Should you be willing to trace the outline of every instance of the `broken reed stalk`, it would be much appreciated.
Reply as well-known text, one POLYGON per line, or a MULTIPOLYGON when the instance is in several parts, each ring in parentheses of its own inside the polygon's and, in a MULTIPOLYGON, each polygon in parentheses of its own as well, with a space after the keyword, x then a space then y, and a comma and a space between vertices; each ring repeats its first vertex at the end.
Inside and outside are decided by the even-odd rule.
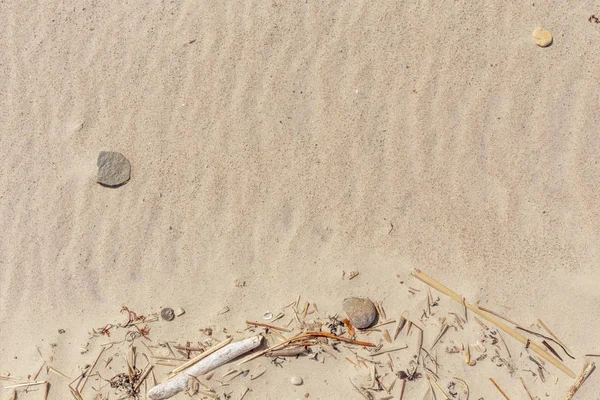
POLYGON ((33 386, 38 385, 46 384, 48 382, 46 381, 41 381, 37 382, 31 382, 16 384, 12 385, 4 386, 4 389, 16 388, 33 386))
POLYGON ((106 347, 103 347, 91 367, 87 372, 84 381, 82 382, 81 389, 76 390, 80 393, 81 393, 85 387, 86 384, 89 377, 100 358, 103 353, 106 349, 106 347))
POLYGON ((489 378, 489 379, 496 388, 503 396, 506 400, 510 400, 510 399, 506 394, 498 385, 494 380, 493 378, 489 378))
POLYGON ((254 326, 269 328, 275 330, 285 332, 291 332, 291 330, 284 328, 279 327, 272 325, 263 323, 248 321, 246 321, 246 324, 254 326))
POLYGON ((200 361, 206 357, 210 355, 219 350, 230 343, 234 338, 230 337, 207 350, 207 351, 197 356, 185 363, 171 371, 170 376, 172 376, 186 369, 200 361))
POLYGON ((478 306, 479 309, 484 311, 495 316, 504 320, 516 326, 519 326, 519 324, 512 320, 507 317, 503 316, 503 315, 482 306, 478 306))
MULTIPOLYGON (((465 301, 464 304, 468 309, 491 323, 492 323, 512 337, 526 346, 529 341, 529 347, 540 356, 562 371, 570 377, 575 378, 575 373, 558 360, 545 351, 542 347, 530 341, 524 336, 515 330, 506 325, 505 323, 481 310, 477 307, 465 301)), ((442 293, 454 300, 460 304, 463 304, 461 296, 432 278, 417 269, 415 269, 412 274, 418 279, 442 293)))
POLYGON ((444 400, 450 400, 450 399, 446 394, 439 384, 433 379, 430 378, 428 374, 427 377, 427 378, 430 382, 434 382, 433 383, 442 394, 444 396, 444 400))
POLYGON ((570 390, 564 400, 568 400, 572 399, 575 394, 579 389, 585 381, 594 370, 595 369, 595 365, 596 364, 592 363, 588 365, 587 365, 575 383, 570 390))

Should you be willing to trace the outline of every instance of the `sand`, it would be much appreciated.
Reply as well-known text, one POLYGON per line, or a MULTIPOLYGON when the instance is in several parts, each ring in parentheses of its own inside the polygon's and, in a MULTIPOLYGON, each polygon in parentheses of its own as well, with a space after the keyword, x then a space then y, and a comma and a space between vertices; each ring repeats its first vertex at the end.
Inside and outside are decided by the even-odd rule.
MULTIPOLYGON (((528 326, 540 318, 570 347, 578 358, 567 362, 578 374, 588 361, 583 353, 600 353, 600 137, 598 131, 600 25, 588 22, 589 15, 599 12, 593 2, 158 2, 57 1, 0 3, 0 368, 27 377, 53 354, 53 366, 76 376, 77 367, 93 361, 98 349, 96 341, 87 354, 78 354, 90 330, 119 318, 122 304, 145 313, 182 305, 188 313, 170 323, 158 323, 151 329, 158 340, 197 338, 199 328, 209 326, 244 329, 246 319, 260 319, 266 310, 276 311, 299 296, 316 303, 323 314, 340 312, 342 300, 350 295, 364 295, 385 303, 389 315, 417 309, 423 297, 409 295, 406 285, 416 285, 411 268, 421 268, 471 300, 504 312, 528 326), (123 152, 132 165, 131 181, 115 190, 96 184, 96 159, 101 150, 123 152), (531 33, 539 25, 551 32, 555 42, 549 48, 535 46, 531 33), (342 279, 343 271, 360 271, 354 280, 342 279)), ((351 364, 341 362, 313 363, 309 359, 270 369, 245 398, 294 399, 309 391, 310 399, 362 398, 350 387, 351 364), (304 386, 291 386, 289 376, 300 375, 304 386)), ((527 371, 512 378, 504 369, 461 367, 461 377, 471 383, 473 399, 500 397, 488 380, 492 376, 511 398, 524 398, 517 377, 521 374, 531 383, 530 389, 540 398, 561 398, 574 381, 553 370, 546 384, 534 382, 527 371)), ((578 395, 582 400, 597 398, 600 374, 591 377, 578 395)), ((69 397, 64 382, 53 374, 50 399, 69 397)), ((420 400, 427 390, 426 379, 417 384, 405 397, 420 400)))

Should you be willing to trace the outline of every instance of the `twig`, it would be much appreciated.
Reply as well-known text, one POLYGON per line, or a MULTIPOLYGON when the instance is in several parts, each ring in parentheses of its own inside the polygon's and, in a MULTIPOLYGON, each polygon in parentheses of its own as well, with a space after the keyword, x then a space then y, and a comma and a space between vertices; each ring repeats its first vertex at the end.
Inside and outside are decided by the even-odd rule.
POLYGON ((400 395, 399 400, 403 400, 403 397, 406 383, 406 379, 402 379, 402 385, 400 391, 400 395))
POLYGON ((492 310, 486 308, 482 306, 478 306, 479 309, 484 311, 495 316, 504 320, 516 326, 517 326, 521 325, 512 320, 492 310))
POLYGON ((402 350, 408 348, 408 346, 407 345, 403 345, 405 346, 396 347, 388 349, 383 349, 377 352, 370 354, 371 357, 376 356, 387 353, 402 350))
POLYGON ((528 333, 545 339, 553 342, 560 346, 563 350, 570 358, 575 359, 567 350, 562 344, 552 338, 549 337, 539 333, 517 326, 516 329, 524 331, 528 333))
POLYGON ((292 342, 303 339, 314 337, 325 337, 338 340, 357 345, 368 347, 376 347, 373 343, 357 341, 353 340, 343 337, 334 335, 330 333, 322 332, 307 332, 291 338, 281 343, 272 346, 266 349, 252 355, 242 360, 236 365, 238 366, 261 356, 271 351, 276 350, 287 345, 292 342))
POLYGON ((46 384, 48 382, 46 381, 41 381, 37 382, 31 382, 16 384, 12 385, 4 386, 4 389, 16 388, 33 386, 38 385, 46 384))
POLYGON ((566 345, 555 335, 541 319, 538 319, 539 324, 556 340, 556 342, 564 347, 564 349, 568 350, 570 353, 570 351, 566 345))
POLYGON ((136 392, 138 392, 137 391, 141 385, 145 380, 154 367, 155 366, 151 365, 149 367, 142 375, 139 379, 133 391, 136 392))
POLYGON ((591 363, 586 366, 582 373, 577 380, 570 390, 564 400, 568 400, 572 399, 575 394, 579 389, 592 372, 594 371, 595 367, 595 363, 591 363))
POLYGON ((442 388, 440 386, 435 380, 430 378, 428 374, 427 376, 428 380, 433 383, 442 394, 443 395, 445 400, 449 400, 449 398, 442 388))
POLYGON ((430 352, 433 348, 447 331, 449 327, 449 325, 445 323, 444 323, 438 335, 434 341, 430 348, 430 352))
POLYGON ((227 339, 212 347, 205 352, 197 356, 180 366, 171 371, 170 375, 174 375, 186 369, 195 364, 209 355, 212 354, 218 350, 229 344, 234 339, 231 337, 227 339))
MULTIPOLYGON (((466 302, 465 305, 471 311, 497 326, 499 328, 526 346, 528 339, 518 332, 508 326, 497 318, 495 318, 474 306, 466 302)), ((415 269, 412 274, 418 279, 431 286, 442 293, 451 298, 459 303, 463 303, 459 295, 427 275, 416 269, 415 269)), ((575 377, 574 371, 572 371, 562 363, 550 355, 542 348, 538 345, 530 342, 529 347, 541 357, 545 359, 569 376, 573 378, 575 377)))
POLYGON ((248 321, 246 321, 246 324, 256 326, 268 328, 284 332, 291 332, 291 330, 284 328, 279 327, 272 325, 263 323, 248 321))
POLYGON ((84 390, 86 384, 89 377, 97 363, 104 351, 105 351, 106 347, 103 347, 95 360, 91 367, 87 372, 84 381, 82 382, 81 389, 78 390, 79 394, 80 393, 84 390))
POLYGON ((523 387, 528 395, 530 399, 530 400, 534 400, 533 396, 531 394, 526 386, 526 385, 522 377, 520 377, 520 381, 521 381, 523 387))
POLYGON ((51 367, 49 367, 48 371, 52 372, 57 375, 62 377, 68 381, 71 382, 72 380, 71 378, 61 372, 60 372, 55 369, 51 367))
POLYGON ((499 392, 503 395, 506 400, 510 400, 510 399, 505 393, 498 385, 494 380, 493 378, 489 378, 489 379, 499 392))
POLYGON ((209 357, 203 359, 191 366, 184 372, 180 373, 168 380, 152 388, 148 393, 148 397, 153 400, 162 400, 170 398, 183 391, 188 387, 189 379, 189 375, 196 376, 203 375, 236 358, 258 347, 262 341, 262 336, 255 336, 240 341, 229 344, 212 353, 209 357))
POLYGON ((563 361, 563 360, 560 356, 549 343, 545 340, 544 341, 543 339, 542 344, 547 347, 550 352, 561 361, 563 361))

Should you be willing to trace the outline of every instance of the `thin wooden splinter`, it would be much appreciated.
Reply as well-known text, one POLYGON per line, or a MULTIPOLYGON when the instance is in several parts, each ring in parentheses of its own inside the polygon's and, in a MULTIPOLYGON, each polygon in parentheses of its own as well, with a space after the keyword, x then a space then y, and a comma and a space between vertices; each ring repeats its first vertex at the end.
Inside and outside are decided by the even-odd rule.
POLYGON ((520 377, 520 380, 524 389, 528 395, 530 399, 530 400, 534 400, 533 396, 532 396, 527 387, 522 377, 520 377))
POLYGON ((493 378, 489 378, 489 379, 496 388, 503 396, 506 400, 510 400, 510 399, 506 394, 499 386, 494 380, 493 378))
MULTIPOLYGON (((465 301, 464 303, 466 307, 474 313, 491 323, 492 323, 512 337, 525 345, 528 343, 528 339, 524 336, 507 325, 498 319, 486 313, 465 301)), ((412 274, 418 279, 461 304, 464 302, 459 295, 432 278, 417 269, 415 269, 412 274)), ((537 344, 530 342, 529 347, 541 357, 546 360, 572 378, 575 378, 575 373, 554 357, 553 357, 537 344)))

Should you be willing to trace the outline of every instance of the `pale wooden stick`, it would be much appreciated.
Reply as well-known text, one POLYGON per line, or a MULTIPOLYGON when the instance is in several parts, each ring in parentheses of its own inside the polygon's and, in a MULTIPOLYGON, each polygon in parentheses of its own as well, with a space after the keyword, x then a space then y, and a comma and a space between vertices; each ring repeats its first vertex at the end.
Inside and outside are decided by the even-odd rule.
POLYGON ((586 366, 586 367, 575 383, 570 390, 564 400, 568 400, 572 399, 575 394, 579 389, 585 381, 594 370, 595 369, 595 365, 596 364, 592 363, 586 366))
MULTIPOLYGON (((526 346, 529 342, 529 347, 540 356, 562 371, 570 377, 575 378, 574 372, 572 371, 562 363, 553 357, 541 347, 527 339, 526 337, 508 326, 500 320, 484 312, 477 307, 466 302, 464 302, 465 306, 474 313, 491 323, 492 323, 512 337, 526 346)), ((463 304, 462 298, 459 295, 432 278, 417 269, 415 269, 412 274, 418 279, 461 304, 463 304)))
POLYGON ((197 363, 198 362, 208 356, 231 343, 234 338, 229 338, 212 347, 205 352, 197 356, 185 363, 171 371, 170 375, 174 375, 197 363))
POLYGON ((262 336, 256 336, 237 342, 231 343, 191 366, 183 372, 172 378, 152 388, 148 393, 148 397, 152 400, 162 400, 170 398, 183 391, 187 388, 190 376, 198 376, 203 375, 236 358, 258 347, 262 341, 262 336))

